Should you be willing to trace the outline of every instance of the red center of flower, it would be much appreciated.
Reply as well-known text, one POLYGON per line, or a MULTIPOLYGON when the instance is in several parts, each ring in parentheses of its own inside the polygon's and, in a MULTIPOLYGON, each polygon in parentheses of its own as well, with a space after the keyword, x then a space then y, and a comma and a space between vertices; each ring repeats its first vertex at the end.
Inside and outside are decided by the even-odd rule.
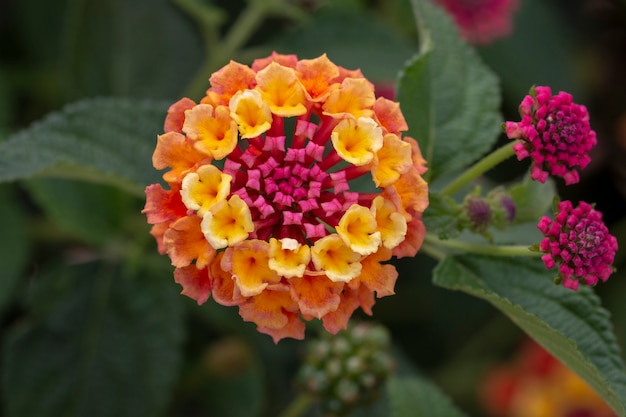
POLYGON ((301 243, 307 243, 307 239, 314 241, 329 234, 325 226, 336 227, 342 215, 351 205, 356 203, 369 206, 373 196, 350 191, 350 180, 369 172, 369 168, 351 166, 328 171, 341 160, 328 144, 332 128, 340 121, 329 116, 322 116, 319 125, 312 122, 309 114, 298 117, 292 139, 288 141, 284 133, 283 119, 275 118, 273 126, 264 138, 254 138, 247 141, 240 141, 239 147, 225 159, 223 171, 235 178, 230 189, 249 205, 256 228, 256 238, 266 240, 271 237, 296 239, 301 243))

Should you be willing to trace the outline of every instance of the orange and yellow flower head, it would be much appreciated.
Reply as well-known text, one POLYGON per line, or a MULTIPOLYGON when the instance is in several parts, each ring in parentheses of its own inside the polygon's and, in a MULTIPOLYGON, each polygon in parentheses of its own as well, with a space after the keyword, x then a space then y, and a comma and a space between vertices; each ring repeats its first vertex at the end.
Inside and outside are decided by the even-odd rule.
POLYGON ((358 70, 349 71, 332 63, 326 55, 301 61, 294 55, 273 54, 248 66, 231 62, 210 77, 211 86, 199 103, 184 97, 169 108, 164 127, 165 133, 159 137, 152 161, 156 169, 166 169, 163 175, 167 188, 155 183, 147 187, 145 210, 160 252, 169 254, 175 269, 174 278, 183 288, 182 293, 202 304, 211 297, 220 304, 238 307, 243 320, 255 322, 259 331, 269 335, 276 341, 286 337, 303 339, 306 320, 319 319, 331 334, 345 328, 353 312, 360 307, 368 315, 377 297, 392 295, 398 273, 388 261, 393 257, 414 256, 421 246, 425 230, 421 219, 428 202, 427 184, 420 176, 427 170, 416 140, 402 135, 408 127, 397 103, 384 98, 376 98, 373 85, 358 70))

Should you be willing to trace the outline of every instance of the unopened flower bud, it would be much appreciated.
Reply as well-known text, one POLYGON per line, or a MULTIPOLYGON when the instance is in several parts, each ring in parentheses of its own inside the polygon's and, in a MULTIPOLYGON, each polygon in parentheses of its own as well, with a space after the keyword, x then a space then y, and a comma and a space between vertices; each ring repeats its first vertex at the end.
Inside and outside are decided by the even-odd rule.
POLYGON ((468 222, 469 229, 474 232, 484 234, 489 226, 491 225, 492 219, 492 210, 489 202, 480 196, 471 195, 466 198, 463 206, 468 222))
POLYGON ((366 404, 377 398, 377 391, 385 379, 392 372, 394 364, 390 352, 390 336, 386 329, 381 326, 367 323, 359 323, 334 336, 324 334, 321 340, 312 342, 308 350, 308 354, 298 376, 299 386, 317 397, 324 412, 328 415, 339 416, 344 415, 359 404, 366 404))

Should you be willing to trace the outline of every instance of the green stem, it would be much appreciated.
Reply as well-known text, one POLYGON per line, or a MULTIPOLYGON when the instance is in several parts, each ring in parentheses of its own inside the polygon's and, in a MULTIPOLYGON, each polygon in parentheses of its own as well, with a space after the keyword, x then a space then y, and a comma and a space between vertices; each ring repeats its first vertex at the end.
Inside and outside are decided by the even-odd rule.
POLYGON ((444 259, 446 255, 446 252, 441 250, 438 246, 431 244, 430 243, 425 241, 422 246, 420 250, 437 260, 440 261, 444 259))
POLYGON ((297 396, 280 415, 279 417, 298 417, 304 413, 308 409, 314 399, 308 394, 302 393, 297 396))
POLYGON ((451 196, 482 174, 486 172, 501 162, 516 154, 513 148, 514 143, 507 143, 507 144, 497 149, 467 169, 445 187, 441 192, 444 195, 451 196))
POLYGON ((201 68, 185 90, 184 96, 189 97, 193 97, 203 92, 208 87, 207 81, 212 73, 218 68, 226 63, 230 57, 234 55, 236 51, 243 47, 248 40, 267 16, 272 12, 271 2, 253 0, 249 4, 241 13, 238 17, 222 40, 215 42, 214 39, 205 38, 206 56, 201 68))
POLYGON ((431 246, 469 253, 488 255, 499 256, 535 257, 543 255, 539 252, 531 251, 527 245, 497 245, 476 243, 453 239, 443 240, 439 239, 433 235, 428 233, 425 237, 425 243, 427 243, 431 246))

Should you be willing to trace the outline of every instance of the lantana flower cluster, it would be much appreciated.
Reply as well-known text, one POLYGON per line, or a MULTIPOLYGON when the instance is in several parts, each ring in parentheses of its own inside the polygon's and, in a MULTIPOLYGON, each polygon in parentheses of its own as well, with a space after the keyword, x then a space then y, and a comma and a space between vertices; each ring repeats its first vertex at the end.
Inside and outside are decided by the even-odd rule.
POLYGON ((202 304, 212 295, 216 302, 229 306, 237 305, 243 320, 255 322, 259 331, 271 335, 276 342, 285 337, 303 339, 306 320, 319 318, 331 334, 345 328, 352 313, 359 307, 369 315, 376 298, 393 294, 397 273, 395 267, 386 263, 393 257, 413 256, 420 247, 425 233, 421 217, 428 204, 428 186, 421 176, 426 169, 417 141, 401 134, 408 129, 398 103, 375 95, 374 87, 358 70, 350 71, 332 63, 327 56, 299 60, 296 55, 273 54, 248 66, 232 61, 210 77, 210 87, 199 103, 185 97, 170 107, 152 159, 155 169, 168 169, 162 176, 168 188, 156 183, 147 187, 145 211, 160 252, 168 254, 175 268, 174 276, 186 295, 202 304))
POLYGON ((539 221, 538 228, 545 236, 538 248, 545 253, 542 258, 545 264, 549 269, 554 268, 558 263, 559 279, 565 287, 577 290, 580 280, 588 285, 596 285, 599 280, 606 281, 613 272, 612 264, 618 247, 616 238, 610 234, 602 219, 602 214, 587 203, 583 201, 575 208, 570 201, 563 201, 558 203, 558 210, 553 220, 546 216, 539 221))
MULTIPOLYGON (((533 87, 518 107, 522 118, 520 122, 506 122, 504 128, 509 139, 519 140, 512 146, 519 160, 529 157, 532 159, 531 178, 544 184, 549 175, 562 177, 567 185, 578 183, 580 178, 577 168, 584 169, 591 161, 589 153, 597 142, 596 135, 589 125, 589 115, 585 106, 574 103, 571 95, 563 91, 554 95, 548 86, 533 87)), ((613 271, 612 265, 618 246, 616 238, 610 234, 602 219, 602 214, 583 200, 576 208, 569 200, 558 203, 554 221, 544 215, 537 226, 544 236, 537 249, 544 253, 542 259, 548 270, 558 266, 557 282, 561 282, 566 287, 577 291, 579 282, 594 286, 599 280, 606 281, 613 271)))
POLYGON ((589 152, 597 144, 596 133, 590 128, 588 111, 585 106, 574 103, 571 94, 562 91, 553 96, 550 87, 539 86, 533 88, 520 104, 519 109, 522 120, 518 122, 505 122, 506 135, 511 139, 522 139, 513 146, 520 161, 528 157, 532 158, 531 177, 539 182, 544 183, 549 175, 562 177, 567 185, 578 183, 580 178, 577 168, 584 169, 590 162, 589 152))

